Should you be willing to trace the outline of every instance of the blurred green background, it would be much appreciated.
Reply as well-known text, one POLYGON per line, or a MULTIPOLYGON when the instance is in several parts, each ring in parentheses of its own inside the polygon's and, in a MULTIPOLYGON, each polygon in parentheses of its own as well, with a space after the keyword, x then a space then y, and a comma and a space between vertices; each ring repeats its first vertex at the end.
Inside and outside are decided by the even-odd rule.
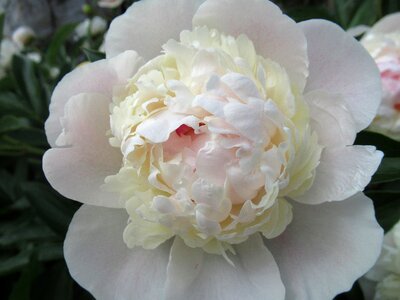
MULTIPOLYGON (((50 37, 38 37, 13 56, 8 65, 3 66, 4 74, 0 81, 0 279, 0 299, 55 299, 59 300, 82 299, 93 299, 90 295, 78 286, 71 278, 63 259, 63 241, 71 218, 80 205, 61 196, 49 186, 42 171, 41 159, 48 146, 43 127, 48 114, 48 107, 52 91, 60 79, 82 62, 99 60, 105 55, 99 50, 103 40, 104 33, 92 32, 89 28, 84 36, 76 35, 77 22, 56 27, 50 37)), ((384 16, 400 10, 400 1, 382 0, 356 0, 304 1, 289 0, 275 2, 289 15, 297 21, 315 18, 329 19, 346 29, 362 24, 371 25, 384 16)), ((377 219, 387 232, 400 217, 400 143, 375 133, 363 132, 358 135, 357 144, 371 144, 385 152, 385 157, 381 166, 365 193, 374 200, 377 219)), ((122 13, 133 1, 127 1, 120 7, 107 10, 98 8, 95 1, 88 1, 82 12, 84 18, 91 19, 95 16, 101 16, 109 24, 114 17, 122 13)), ((364 299, 357 283, 350 292, 340 295, 336 299, 359 300, 364 299)), ((3 32, 4 14, 0 18, 0 32, 3 32)), ((3 35, 2 40, 11 38, 3 35)))

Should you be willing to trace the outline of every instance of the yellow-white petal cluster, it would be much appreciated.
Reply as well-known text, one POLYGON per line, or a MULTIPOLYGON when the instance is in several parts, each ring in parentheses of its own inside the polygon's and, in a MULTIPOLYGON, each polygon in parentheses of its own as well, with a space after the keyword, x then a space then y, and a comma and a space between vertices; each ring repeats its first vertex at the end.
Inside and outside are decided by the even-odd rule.
POLYGON ((316 134, 311 130, 308 107, 297 87, 292 84, 285 69, 277 63, 256 53, 253 43, 243 34, 236 38, 205 27, 198 27, 191 31, 182 31, 180 41, 170 40, 163 47, 163 54, 147 62, 129 82, 125 90, 115 92, 111 109, 111 121, 110 144, 120 149, 123 156, 122 168, 118 174, 106 178, 105 189, 119 192, 131 219, 124 233, 124 239, 129 247, 140 246, 153 249, 172 236, 180 236, 189 247, 200 247, 211 253, 221 253, 232 248, 228 245, 243 242, 253 233, 260 232, 267 238, 274 238, 283 232, 292 219, 292 210, 287 198, 300 196, 311 187, 320 157, 322 148, 318 143, 316 134))

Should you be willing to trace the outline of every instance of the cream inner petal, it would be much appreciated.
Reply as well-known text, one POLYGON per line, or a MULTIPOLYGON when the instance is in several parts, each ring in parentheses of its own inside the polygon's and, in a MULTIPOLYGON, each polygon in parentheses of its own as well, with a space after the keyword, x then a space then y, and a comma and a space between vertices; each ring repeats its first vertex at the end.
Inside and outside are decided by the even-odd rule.
POLYGON ((251 41, 245 35, 235 38, 204 27, 199 27, 191 31, 182 32, 180 41, 170 40, 163 47, 164 53, 145 64, 129 82, 126 97, 114 97, 111 113, 111 131, 110 144, 121 149, 124 158, 121 172, 107 178, 105 188, 116 191, 127 184, 138 188, 122 188, 121 198, 125 203, 131 219, 123 236, 128 246, 141 246, 152 249, 173 235, 179 235, 190 247, 202 247, 206 252, 222 254, 232 249, 230 245, 242 242, 255 232, 261 232, 267 239, 279 235, 292 220, 291 206, 285 198, 302 194, 311 186, 322 149, 309 125, 310 119, 306 102, 295 91, 284 68, 274 62, 257 54, 251 41))

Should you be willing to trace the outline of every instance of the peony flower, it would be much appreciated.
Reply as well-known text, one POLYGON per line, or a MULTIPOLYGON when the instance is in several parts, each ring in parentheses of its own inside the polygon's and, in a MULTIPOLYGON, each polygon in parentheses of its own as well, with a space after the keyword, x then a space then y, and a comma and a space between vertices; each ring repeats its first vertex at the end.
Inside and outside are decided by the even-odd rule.
POLYGON ((108 8, 115 8, 121 5, 124 1, 125 0, 100 0, 98 1, 98 5, 99 7, 108 8))
POLYGON ((380 71, 383 89, 382 102, 375 119, 370 127, 371 130, 382 133, 397 140, 400 140, 400 13, 396 13, 385 17, 373 26, 364 36, 361 41, 364 46, 374 59, 380 71))
POLYGON ((32 28, 31 28, 27 26, 20 26, 13 32, 12 37, 13 42, 21 49, 28 45, 35 37, 35 33, 32 28))
POLYGON ((89 34, 94 36, 105 32, 107 28, 107 21, 102 18, 98 16, 96 16, 91 19, 86 19, 82 22, 76 27, 75 31, 78 37, 84 37, 88 35, 89 34))
POLYGON ((376 264, 365 276, 362 281, 362 287, 367 299, 382 300, 398 300, 400 297, 400 220, 385 236, 381 254, 376 264))
POLYGON ((105 41, 106 59, 77 68, 58 84, 52 97, 46 131, 51 148, 43 158, 44 171, 51 185, 65 196, 84 203, 73 218, 65 241, 64 252, 70 272, 77 282, 100 299, 329 299, 346 290, 373 265, 379 254, 383 234, 375 219, 372 202, 361 193, 380 163, 383 154, 371 146, 352 146, 356 133, 369 125, 377 110, 381 96, 379 73, 372 59, 357 41, 333 23, 317 20, 296 24, 271 2, 258 0, 167 0, 146 0, 133 4, 127 12, 112 22, 105 41))

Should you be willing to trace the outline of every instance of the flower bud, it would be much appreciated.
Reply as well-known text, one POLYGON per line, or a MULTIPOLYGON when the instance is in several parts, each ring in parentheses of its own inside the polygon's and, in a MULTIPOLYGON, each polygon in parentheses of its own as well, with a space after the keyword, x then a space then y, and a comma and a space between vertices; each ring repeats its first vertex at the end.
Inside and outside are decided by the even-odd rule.
POLYGON ((35 37, 35 33, 34 33, 33 29, 27 26, 20 26, 14 31, 12 35, 12 39, 16 45, 18 45, 19 48, 23 48, 27 46, 35 37))

